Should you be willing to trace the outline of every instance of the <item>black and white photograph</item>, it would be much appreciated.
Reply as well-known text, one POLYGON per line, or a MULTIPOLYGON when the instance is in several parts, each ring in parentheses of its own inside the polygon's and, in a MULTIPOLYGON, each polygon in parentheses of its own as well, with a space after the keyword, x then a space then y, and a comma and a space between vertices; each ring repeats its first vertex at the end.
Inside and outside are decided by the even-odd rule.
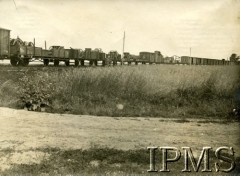
POLYGON ((72 0, 0 0, 0 176, 66 176, 99 175, 107 176, 170 175, 240 175, 240 0, 72 0))

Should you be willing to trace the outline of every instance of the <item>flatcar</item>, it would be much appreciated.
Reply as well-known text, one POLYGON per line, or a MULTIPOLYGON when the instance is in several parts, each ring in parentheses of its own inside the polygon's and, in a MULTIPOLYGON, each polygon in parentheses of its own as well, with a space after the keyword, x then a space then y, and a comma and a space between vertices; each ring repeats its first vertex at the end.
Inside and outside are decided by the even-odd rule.
POLYGON ((140 52, 139 55, 135 55, 128 53, 130 52, 125 52, 123 56, 123 60, 129 64, 133 63, 132 62, 136 64, 137 65, 138 63, 147 64, 145 63, 153 64, 153 63, 157 64, 164 63, 164 59, 163 56, 160 51, 150 52, 142 51, 144 52, 140 52))
POLYGON ((81 65, 84 66, 84 62, 85 60, 89 61, 89 64, 92 65, 93 65, 93 64, 97 66, 98 65, 98 61, 102 61, 102 63, 103 67, 106 63, 105 57, 105 53, 101 51, 103 50, 99 49, 101 48, 97 48, 93 50, 90 48, 84 48, 86 49, 82 52, 83 54, 83 56, 79 58, 81 62, 81 65))
POLYGON ((117 65, 118 62, 120 62, 120 64, 123 64, 123 61, 121 57, 121 53, 120 55, 117 51, 110 51, 107 55, 107 61, 110 66, 110 64, 117 65))
MULTIPOLYGON (((80 61, 83 66, 85 60, 89 61, 90 65, 97 65, 98 61, 101 61, 104 66, 106 62, 106 54, 100 49, 96 49, 92 50, 91 48, 86 48, 84 51, 80 49, 75 49, 71 48, 69 49, 65 49, 64 46, 57 46, 59 45, 52 46, 48 49, 44 49, 35 46, 35 42, 24 42, 18 37, 15 39, 10 39, 10 30, 6 29, 0 28, 0 59, 10 59, 11 65, 16 66, 26 66, 32 61, 37 60, 41 60, 46 67, 51 62, 53 62, 55 66, 58 66, 60 62, 65 62, 65 66, 69 66, 71 60, 74 60, 75 66, 79 66, 80 61)), ((117 59, 120 57, 117 55, 117 59)))
POLYGON ((123 62, 125 62, 129 64, 130 65, 132 63, 136 63, 137 60, 139 60, 139 56, 137 55, 130 54, 129 52, 124 52, 123 55, 123 62))

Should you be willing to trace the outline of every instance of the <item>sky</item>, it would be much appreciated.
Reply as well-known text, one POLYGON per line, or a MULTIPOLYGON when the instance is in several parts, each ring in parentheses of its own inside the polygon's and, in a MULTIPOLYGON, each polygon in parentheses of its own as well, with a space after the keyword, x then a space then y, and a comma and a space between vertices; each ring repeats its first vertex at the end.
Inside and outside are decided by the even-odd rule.
POLYGON ((122 53, 123 37, 124 30, 126 34, 125 47, 125 51, 133 54, 137 54, 141 51, 147 51, 152 52, 158 49, 165 56, 183 56, 190 55, 190 47, 192 56, 218 59, 229 58, 232 53, 236 53, 240 56, 240 0, 146 0, 0 0, 0 27, 10 29, 12 38, 20 37, 23 41, 32 41, 36 38, 36 46, 44 47, 44 41, 47 40, 47 47, 54 45, 60 45, 66 48, 100 48, 104 51, 116 50, 122 53))

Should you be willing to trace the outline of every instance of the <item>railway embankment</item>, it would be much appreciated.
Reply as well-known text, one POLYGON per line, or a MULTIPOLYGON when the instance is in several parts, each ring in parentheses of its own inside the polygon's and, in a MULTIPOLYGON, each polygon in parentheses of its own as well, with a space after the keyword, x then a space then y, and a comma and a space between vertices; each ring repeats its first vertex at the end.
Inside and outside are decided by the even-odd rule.
POLYGON ((63 113, 93 115, 104 116, 120 116, 169 117, 193 117, 229 118, 231 111, 239 105, 239 66, 198 66, 176 65, 141 65, 139 66, 109 67, 104 68, 96 67, 82 67, 78 68, 31 66, 33 67, 13 67, 3 66, 0 71, 1 75, 0 82, 0 106, 30 110, 37 111, 43 111, 57 113, 63 113))

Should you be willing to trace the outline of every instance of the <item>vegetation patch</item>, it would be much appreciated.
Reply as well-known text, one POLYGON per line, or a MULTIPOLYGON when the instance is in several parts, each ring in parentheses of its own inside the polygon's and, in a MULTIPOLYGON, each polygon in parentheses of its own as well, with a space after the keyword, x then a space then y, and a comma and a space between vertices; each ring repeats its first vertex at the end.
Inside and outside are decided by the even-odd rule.
MULTIPOLYGON (((1 171, 1 175, 152 175, 146 171, 149 169, 149 152, 147 149, 129 150, 125 151, 111 148, 101 147, 97 147, 95 146, 91 148, 86 150, 79 149, 71 150, 63 150, 55 148, 53 149, 37 149, 34 151, 43 152, 48 152, 49 157, 42 160, 38 163, 28 164, 15 164, 9 169, 2 172, 1 171)), ((187 174, 180 171, 184 169, 184 158, 183 156, 176 162, 168 162, 168 169, 170 169, 170 174, 185 175, 187 174)), ((220 162, 215 156, 213 151, 210 150, 210 158, 209 162, 212 172, 207 173, 215 174, 214 163, 216 162, 220 162)), ((162 154, 160 150, 156 150, 156 169, 160 170, 162 166, 162 154)), ((238 156, 235 160, 237 166, 230 174, 238 173, 239 171, 240 158, 238 156)), ((202 175, 203 173, 194 172, 190 164, 189 167, 193 172, 187 173, 190 175, 196 174, 197 175, 202 175)), ((229 163, 224 162, 220 166, 224 168, 229 168, 229 163)), ((168 158, 175 158, 175 153, 168 152, 168 158)), ((156 175, 161 175, 164 173, 157 172, 156 175)), ((203 167, 203 161, 200 167, 200 171, 203 167)), ((221 173, 215 173, 217 175, 221 175, 221 173)), ((222 173, 223 175, 227 173, 222 173)))
POLYGON ((86 114, 105 116, 148 116, 155 117, 159 116, 164 117, 193 117, 197 116, 223 118, 229 117, 230 113, 233 108, 238 108, 240 103, 239 94, 240 88, 239 79, 240 70, 238 66, 195 66, 173 65, 144 65, 136 67, 132 66, 100 68, 76 68, 72 67, 68 68, 64 67, 30 67, 26 69, 18 67, 19 71, 8 72, 9 67, 3 67, 0 80, 1 84, 0 89, 0 93, 1 97, 0 106, 4 106, 18 108, 25 108, 29 110, 59 113, 86 114))

